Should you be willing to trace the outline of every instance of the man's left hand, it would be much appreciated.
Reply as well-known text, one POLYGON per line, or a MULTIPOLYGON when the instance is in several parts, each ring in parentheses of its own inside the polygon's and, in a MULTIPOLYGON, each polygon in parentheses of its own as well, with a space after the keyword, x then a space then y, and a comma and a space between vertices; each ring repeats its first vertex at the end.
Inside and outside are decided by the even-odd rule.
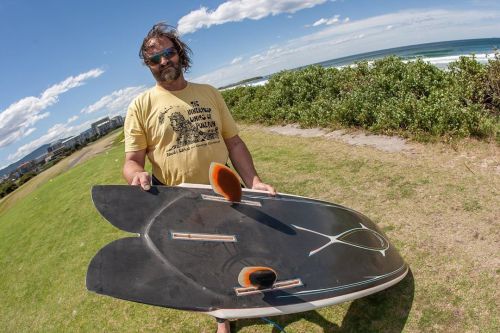
POLYGON ((252 189, 257 190, 266 191, 270 193, 270 194, 274 196, 276 195, 276 191, 274 187, 270 185, 266 184, 262 182, 257 182, 253 184, 252 189))

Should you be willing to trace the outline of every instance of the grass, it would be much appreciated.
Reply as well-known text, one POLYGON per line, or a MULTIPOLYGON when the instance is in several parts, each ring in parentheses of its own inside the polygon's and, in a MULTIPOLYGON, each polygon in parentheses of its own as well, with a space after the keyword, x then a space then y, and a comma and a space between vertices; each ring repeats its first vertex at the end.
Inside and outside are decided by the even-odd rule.
MULTIPOLYGON (((399 284, 390 289, 356 301, 304 313, 273 318, 289 332, 495 332, 500 331, 498 281, 499 201, 498 146, 470 140, 461 141, 453 148, 443 144, 417 145, 413 153, 383 153, 372 148, 356 147, 321 138, 287 137, 268 133, 260 127, 244 126, 241 134, 252 152, 261 177, 276 186, 279 191, 323 199, 349 206, 370 216, 386 233, 411 267, 412 273, 399 284)), ((88 262, 101 247, 125 234, 104 221, 93 207, 90 198, 90 189, 93 184, 122 183, 123 144, 118 142, 107 151, 77 166, 30 187, 22 196, 0 207, 0 332, 146 332, 157 331, 180 332, 214 332, 214 320, 205 315, 132 303, 90 293, 85 288, 85 276, 88 262)), ((233 324, 234 332, 278 332, 261 320, 241 320, 233 324)))

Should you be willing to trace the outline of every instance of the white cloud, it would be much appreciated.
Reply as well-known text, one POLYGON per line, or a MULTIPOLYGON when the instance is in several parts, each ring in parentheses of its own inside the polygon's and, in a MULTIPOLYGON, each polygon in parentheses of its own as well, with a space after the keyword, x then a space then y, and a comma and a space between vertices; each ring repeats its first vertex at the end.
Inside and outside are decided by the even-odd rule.
POLYGON ((99 77, 104 71, 100 69, 94 69, 75 77, 71 76, 63 81, 52 86, 47 89, 38 97, 32 96, 26 97, 12 104, 4 110, 0 112, 0 148, 5 147, 17 141, 33 132, 32 126, 40 120, 48 117, 51 114, 48 112, 42 113, 42 111, 58 102, 59 95, 84 84, 89 79, 99 77))
POLYGON ((36 130, 36 128, 30 128, 24 133, 23 137, 27 137, 28 136, 36 130))
POLYGON ((497 36, 500 29, 500 12, 490 10, 486 11, 434 10, 407 10, 398 12, 385 14, 334 26, 325 26, 320 30, 296 39, 292 39, 274 46, 263 52, 254 55, 236 65, 227 66, 193 79, 193 81, 210 83, 216 86, 221 86, 236 82, 250 77, 268 75, 284 69, 288 69, 355 54, 395 47, 422 43, 471 38, 493 37, 497 36))
POLYGON ((231 62, 231 65, 236 64, 242 61, 244 59, 241 57, 236 57, 238 58, 234 58, 231 62))
POLYGON ((283 0, 279 1, 271 0, 230 0, 221 4, 214 10, 209 10, 206 6, 191 12, 181 18, 178 22, 178 30, 180 34, 192 33, 203 28, 208 28, 213 25, 218 25, 230 22, 238 22, 247 19, 258 20, 270 15, 274 16, 283 13, 287 13, 292 14, 298 11, 316 6, 324 3, 328 0, 283 0))
MULTIPOLYGON (((322 25, 332 25, 337 23, 341 23, 340 20, 340 15, 334 15, 336 16, 326 19, 327 18, 322 18, 316 21, 311 25, 307 25, 306 27, 312 26, 315 27, 322 25)), ((350 20, 347 16, 343 21, 343 23, 346 23, 350 20)))
POLYGON ((315 27, 316 26, 317 26, 325 24, 327 21, 327 19, 323 18, 322 18, 318 20, 311 25, 315 27))
POLYGON ((127 108, 131 101, 139 94, 143 92, 147 89, 145 86, 140 86, 136 87, 129 87, 115 91, 110 94, 103 97, 93 104, 82 109, 80 113, 84 113, 88 114, 100 111, 106 110, 109 112, 124 112, 127 108))
POLYGON ((79 120, 79 116, 75 115, 75 116, 70 117, 67 121, 66 123, 68 124, 73 122, 77 120, 78 118, 79 120))

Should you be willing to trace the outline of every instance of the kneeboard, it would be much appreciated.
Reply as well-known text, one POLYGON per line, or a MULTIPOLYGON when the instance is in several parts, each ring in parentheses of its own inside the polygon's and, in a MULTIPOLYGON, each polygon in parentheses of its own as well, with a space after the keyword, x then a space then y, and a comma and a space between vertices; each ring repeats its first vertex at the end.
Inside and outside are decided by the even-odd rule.
POLYGON ((257 191, 244 190, 240 203, 231 202, 216 194, 209 186, 197 185, 182 187, 153 186, 150 191, 144 191, 137 186, 119 185, 99 185, 92 188, 92 199, 99 213, 117 228, 136 234, 131 237, 119 239, 107 245, 96 254, 88 267, 86 283, 90 291, 126 300, 172 308, 204 312, 217 317, 230 319, 269 316, 306 311, 359 298, 387 288, 402 280, 408 271, 407 265, 381 230, 365 216, 351 209, 324 201, 284 194, 273 197, 257 191), (242 274, 253 267, 269 268, 276 276, 264 288, 242 283, 242 274))

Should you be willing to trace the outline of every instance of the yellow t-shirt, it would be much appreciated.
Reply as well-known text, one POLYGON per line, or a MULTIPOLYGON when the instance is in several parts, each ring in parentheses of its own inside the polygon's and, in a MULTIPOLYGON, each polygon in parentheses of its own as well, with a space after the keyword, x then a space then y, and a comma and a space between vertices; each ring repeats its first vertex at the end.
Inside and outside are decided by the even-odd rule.
POLYGON ((184 182, 204 184, 209 184, 208 174, 210 162, 226 163, 228 158, 228 151, 223 139, 231 138, 238 134, 236 125, 220 93, 213 87, 202 84, 188 83, 187 87, 179 91, 169 91, 157 85, 135 98, 128 109, 124 127, 125 137, 125 152, 131 152, 145 149, 153 168, 153 174, 158 180, 167 185, 176 185, 184 182))

